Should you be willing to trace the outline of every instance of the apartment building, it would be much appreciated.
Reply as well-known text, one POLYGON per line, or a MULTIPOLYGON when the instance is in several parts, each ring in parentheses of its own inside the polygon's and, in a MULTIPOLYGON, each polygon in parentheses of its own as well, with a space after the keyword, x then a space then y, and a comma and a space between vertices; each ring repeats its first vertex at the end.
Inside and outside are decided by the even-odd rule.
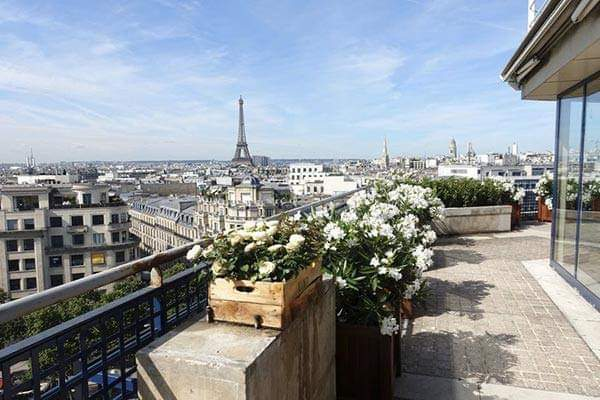
POLYGON ((275 204, 275 191, 272 187, 264 186, 255 176, 249 176, 244 178, 240 184, 228 187, 226 194, 227 205, 224 220, 225 229, 231 229, 241 227, 246 221, 269 217, 275 215, 277 208, 275 204))
POLYGON ((297 195, 306 195, 306 183, 322 180, 327 174, 324 168, 323 164, 305 163, 295 163, 289 165, 288 179, 291 191, 297 195))
POLYGON ((12 298, 18 298, 113 267, 136 258, 137 239, 129 234, 128 206, 117 197, 109 195, 109 187, 105 185, 84 184, 22 185, 0 185, 0 287, 12 298))
POLYGON ((131 232, 140 238, 140 249, 143 254, 150 254, 163 251, 186 244, 199 238, 200 234, 196 211, 198 200, 193 196, 185 196, 181 197, 153 197, 131 200, 129 213, 131 220, 131 232))

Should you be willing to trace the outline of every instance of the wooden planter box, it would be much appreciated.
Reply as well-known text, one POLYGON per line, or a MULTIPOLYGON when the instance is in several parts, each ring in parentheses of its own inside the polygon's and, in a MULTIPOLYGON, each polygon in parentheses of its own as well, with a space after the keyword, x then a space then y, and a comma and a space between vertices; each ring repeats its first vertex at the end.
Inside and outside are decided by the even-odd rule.
POLYGON ((600 211, 600 198, 594 198, 593 200, 592 198, 592 202, 591 209, 593 211, 600 211))
POLYGON ((552 211, 547 207, 545 203, 545 199, 540 197, 538 200, 538 222, 551 222, 552 220, 552 211))
POLYGON ((220 321, 231 322, 268 328, 285 329, 305 307, 308 299, 314 292, 322 276, 320 260, 316 260, 303 270, 294 278, 286 282, 270 282, 243 280, 234 280, 223 278, 217 278, 209 285, 209 318, 220 321))
POLYGON ((517 203, 513 203, 512 205, 511 222, 511 229, 515 229, 515 228, 520 226, 521 212, 521 205, 517 203))
POLYGON ((399 361, 396 357, 395 348, 399 342, 393 337, 381 335, 378 327, 372 327, 342 324, 337 324, 336 335, 336 387, 338 400, 392 400, 394 393, 394 383, 396 375, 396 369, 399 365, 399 361))

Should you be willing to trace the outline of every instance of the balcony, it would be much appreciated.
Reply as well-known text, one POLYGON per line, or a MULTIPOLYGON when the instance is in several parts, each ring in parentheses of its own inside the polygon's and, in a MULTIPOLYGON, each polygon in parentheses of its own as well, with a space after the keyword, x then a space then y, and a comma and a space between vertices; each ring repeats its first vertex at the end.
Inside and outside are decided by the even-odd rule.
POLYGON ((69 233, 87 233, 89 230, 88 226, 84 225, 78 225, 76 226, 70 225, 66 227, 66 231, 69 233))
MULTIPOLYGON (((507 233, 490 233, 440 238, 435 247, 434 266, 426 272, 431 294, 425 303, 415 308, 414 319, 404 320, 401 344, 402 350, 401 375, 396 381, 396 396, 404 399, 443 398, 456 399, 487 398, 570 398, 568 393, 591 396, 600 396, 600 345, 595 326, 600 322, 597 312, 570 290, 562 288, 559 276, 548 266, 550 224, 535 224, 507 233)), ((27 392, 31 398, 60 399, 73 392, 80 398, 135 398, 137 391, 138 370, 133 358, 139 350, 175 328, 168 338, 187 336, 189 325, 180 323, 202 316, 206 305, 206 282, 201 278, 205 265, 190 268, 162 281, 159 272, 167 265, 180 260, 192 243, 69 283, 0 307, 0 323, 61 300, 65 300, 140 272, 152 270, 152 285, 6 348, 0 351, 0 368, 3 377, 12 376, 5 388, 3 399, 13 398, 18 393, 27 392), (57 354, 50 364, 45 356, 49 348, 57 354)), ((338 205, 341 197, 290 211, 305 213, 319 206, 338 205)))

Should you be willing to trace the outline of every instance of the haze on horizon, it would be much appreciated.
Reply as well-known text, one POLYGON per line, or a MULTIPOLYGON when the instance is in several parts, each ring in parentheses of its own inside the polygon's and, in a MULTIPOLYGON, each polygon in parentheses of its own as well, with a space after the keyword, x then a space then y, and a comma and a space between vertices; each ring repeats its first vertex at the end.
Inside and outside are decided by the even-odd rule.
POLYGON ((278 158, 372 158, 380 155, 384 136, 388 137, 391 155, 446 154, 450 137, 455 137, 461 153, 466 151, 467 142, 473 142, 476 152, 503 151, 516 139, 521 150, 551 151, 554 140, 554 104, 550 102, 525 102, 499 78, 499 72, 526 31, 526 0, 402 0, 354 2, 350 7, 346 1, 213 2, 164 0, 119 2, 39 1, 0 1, 0 162, 21 162, 32 147, 39 162, 82 160, 165 160, 230 159, 233 154, 237 130, 237 99, 241 93, 245 101, 246 132, 251 153, 278 158))

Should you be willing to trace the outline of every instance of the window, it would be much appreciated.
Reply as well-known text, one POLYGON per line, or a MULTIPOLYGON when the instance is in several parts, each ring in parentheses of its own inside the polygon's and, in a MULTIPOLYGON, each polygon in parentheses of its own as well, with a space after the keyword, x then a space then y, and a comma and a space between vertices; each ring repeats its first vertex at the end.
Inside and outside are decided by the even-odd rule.
POLYGON ((14 252, 18 251, 18 241, 16 240, 6 240, 6 248, 8 252, 14 252))
POLYGON ((18 220, 14 219, 10 220, 7 220, 6 223, 6 227, 7 231, 11 231, 18 230, 18 220))
POLYGON ((11 291, 16 291, 21 290, 21 283, 20 279, 11 279, 9 282, 9 286, 11 291))
POLYGON ((84 205, 91 205, 92 201, 91 202, 92 197, 90 193, 84 193, 82 196, 82 201, 84 205))
POLYGON ((63 266, 62 263, 62 256, 50 256, 49 259, 49 267, 52 268, 60 268, 63 266))
POLYGON ((83 278, 86 275, 83 273, 74 273, 71 275, 72 281, 75 281, 83 278))
POLYGON ((34 243, 34 239, 24 239, 23 242, 23 250, 26 251, 33 251, 35 246, 34 243))
POLYGON ((64 283, 64 279, 62 274, 60 275, 50 275, 50 281, 51 287, 55 287, 63 284, 64 283))
POLYGON ((24 225, 24 229, 27 230, 34 230, 35 228, 35 226, 34 219, 24 219, 23 221, 24 225))
POLYGON ((84 245, 85 240, 84 238, 84 234, 73 234, 72 237, 72 244, 75 245, 84 245))
POLYGON ((116 262, 119 263, 125 262, 125 252, 123 251, 116 251, 115 254, 116 262))
POLYGON ((131 248, 129 251, 129 260, 134 260, 136 257, 136 250, 135 248, 131 248))
POLYGON ((119 214, 111 214, 111 224, 118 224, 119 222, 119 214))
POLYGON ((71 216, 71 226, 75 227, 78 226, 82 226, 84 225, 83 216, 71 216))
POLYGON ((105 257, 104 253, 98 252, 96 253, 92 253, 91 255, 92 261, 92 265, 104 265, 105 263, 105 257))
POLYGON ((74 254, 70 256, 70 265, 73 266, 83 266, 84 264, 84 258, 83 254, 74 254))
POLYGON ((54 248, 60 248, 64 247, 63 236, 61 235, 54 235, 50 237, 51 241, 51 247, 54 248))
POLYGON ((19 265, 19 260, 17 259, 11 259, 13 260, 8 260, 8 268, 9 272, 15 272, 19 271, 20 266, 19 265))
POLYGON ((50 217, 50 227, 62 227, 62 218, 60 217, 50 217))
POLYGON ((121 223, 125 223, 129 221, 129 215, 126 213, 122 213, 120 216, 120 221, 121 223))
POLYGON ((121 234, 121 240, 122 242, 126 242, 128 239, 128 231, 122 231, 121 234))
POLYGON ((113 232, 112 231, 111 236, 112 243, 119 243, 120 241, 120 233, 118 232, 113 232))
POLYGON ((92 225, 103 225, 104 223, 104 215, 93 215, 92 218, 92 225))
POLYGON ((94 233, 93 236, 93 241, 94 245, 100 245, 105 244, 105 237, 104 233, 94 233))
POLYGON ((34 258, 26 258, 28 259, 24 259, 24 266, 25 270, 35 270, 36 266, 36 263, 34 258))
POLYGON ((26 289, 36 289, 37 287, 37 279, 35 278, 26 278, 26 289))
POLYGON ((39 208, 39 200, 38 196, 14 196, 14 206, 17 210, 22 211, 33 210, 39 208))

